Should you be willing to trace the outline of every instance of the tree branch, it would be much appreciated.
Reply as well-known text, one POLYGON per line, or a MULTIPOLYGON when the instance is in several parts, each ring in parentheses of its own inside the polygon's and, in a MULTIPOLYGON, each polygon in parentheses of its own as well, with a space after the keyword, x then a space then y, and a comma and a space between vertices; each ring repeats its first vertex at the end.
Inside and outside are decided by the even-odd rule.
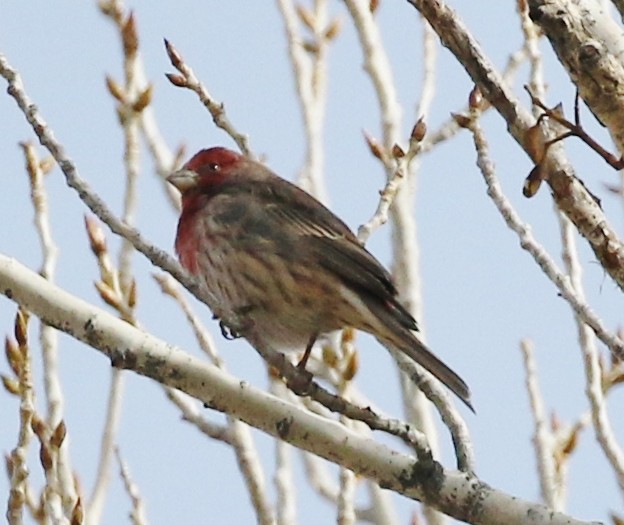
MULTIPOLYGON (((482 51, 478 43, 454 11, 443 0, 408 0, 430 23, 440 38, 443 45, 452 52, 482 92, 485 97, 506 121, 509 132, 522 148, 531 156, 530 150, 525 143, 525 132, 536 123, 527 110, 521 106, 518 100, 489 60, 482 51)), ((547 181, 551 188, 558 208, 565 213, 588 243, 605 270, 623 291, 624 289, 624 245, 611 225, 597 201, 575 174, 574 170, 563 154, 561 148, 550 148, 548 161, 544 166, 547 181)), ((561 26, 559 35, 565 32, 565 26, 561 26)), ((583 23, 584 19, 580 18, 578 23, 583 23)))
POLYGON ((113 365, 131 370, 195 397, 209 407, 232 415, 268 434, 341 465, 360 475, 374 480, 381 486, 427 504, 455 518, 484 525, 505 523, 509 525, 523 524, 580 525, 586 524, 539 504, 534 504, 493 489, 471 474, 444 469, 435 460, 422 461, 398 452, 350 430, 339 423, 317 415, 277 398, 175 348, 161 340, 72 295, 47 281, 15 260, 0 254, 0 292, 41 318, 45 322, 96 348, 110 358, 113 365))

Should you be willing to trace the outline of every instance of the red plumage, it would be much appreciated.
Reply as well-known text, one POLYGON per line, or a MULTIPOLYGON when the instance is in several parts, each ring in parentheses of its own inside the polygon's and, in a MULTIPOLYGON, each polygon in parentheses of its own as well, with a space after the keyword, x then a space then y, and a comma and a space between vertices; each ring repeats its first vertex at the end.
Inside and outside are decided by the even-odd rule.
POLYGON ((374 335, 382 344, 398 348, 440 380, 471 408, 469 389, 463 380, 425 347, 416 336, 417 326, 415 320, 400 303, 389 273, 361 244, 347 226, 327 208, 306 192, 275 174, 263 165, 224 148, 216 147, 201 151, 167 179, 182 192, 182 208, 175 244, 181 264, 190 272, 200 277, 225 308, 248 318, 266 343, 277 350, 302 349, 311 345, 318 335, 350 326, 374 335))

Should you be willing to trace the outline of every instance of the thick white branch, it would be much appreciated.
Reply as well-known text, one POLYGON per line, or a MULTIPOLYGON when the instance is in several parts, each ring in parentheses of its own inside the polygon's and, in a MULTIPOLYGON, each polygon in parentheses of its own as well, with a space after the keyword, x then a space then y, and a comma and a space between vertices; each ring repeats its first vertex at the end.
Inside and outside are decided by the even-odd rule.
POLYGON ((375 480, 379 485, 425 503, 461 520, 482 524, 527 524, 580 525, 585 523, 553 511, 542 505, 530 503, 492 489, 471 474, 442 469, 439 463, 418 461, 350 430, 337 422, 317 415, 271 395, 198 359, 74 296, 47 281, 14 259, 0 254, 0 292, 23 306, 49 324, 98 349, 110 358, 114 365, 130 369, 197 398, 213 409, 225 412, 273 436, 346 467, 358 474, 375 480))

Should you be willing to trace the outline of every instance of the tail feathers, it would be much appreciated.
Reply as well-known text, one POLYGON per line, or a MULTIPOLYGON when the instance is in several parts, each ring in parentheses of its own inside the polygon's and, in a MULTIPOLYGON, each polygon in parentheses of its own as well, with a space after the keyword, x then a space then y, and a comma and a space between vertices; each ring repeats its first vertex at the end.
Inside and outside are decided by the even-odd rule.
POLYGON ((463 379, 436 356, 423 344, 409 332, 409 342, 404 341, 399 345, 393 342, 393 346, 395 346, 411 359, 423 367, 452 391, 471 411, 475 412, 471 402, 470 389, 463 379))

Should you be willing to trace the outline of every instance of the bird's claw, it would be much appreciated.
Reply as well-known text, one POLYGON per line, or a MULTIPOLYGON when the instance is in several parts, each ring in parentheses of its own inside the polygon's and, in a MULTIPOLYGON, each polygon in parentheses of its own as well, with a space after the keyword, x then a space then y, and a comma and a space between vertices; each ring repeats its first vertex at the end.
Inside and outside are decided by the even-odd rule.
POLYGON ((239 334, 227 326, 223 321, 219 320, 219 326, 223 337, 228 340, 233 340, 241 337, 240 334, 239 334))

